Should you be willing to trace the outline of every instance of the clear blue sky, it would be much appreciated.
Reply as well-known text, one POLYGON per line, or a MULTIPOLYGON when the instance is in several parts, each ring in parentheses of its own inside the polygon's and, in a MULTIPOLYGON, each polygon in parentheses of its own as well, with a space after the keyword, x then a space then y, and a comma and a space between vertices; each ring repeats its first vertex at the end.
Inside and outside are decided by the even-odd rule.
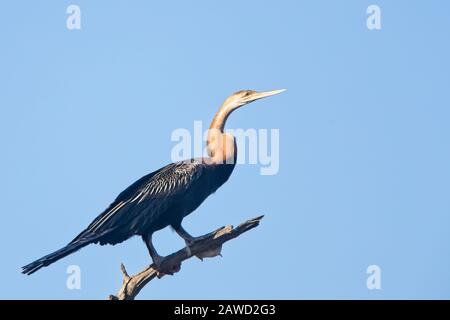
MULTIPOLYGON (((266 215, 261 227, 224 246, 223 259, 187 262, 175 277, 153 282, 139 296, 146 299, 246 298, 333 299, 450 298, 450 127, 449 1, 206 1, 9 1, 2 3, 0 14, 0 135, 1 261, 2 287, 0 298, 103 299, 121 286, 120 262, 124 262, 131 273, 142 269, 150 260, 141 239, 135 238, 117 247, 90 246, 28 278, 18 273, 21 266, 66 244, 112 201, 119 192, 136 179, 170 162, 171 134, 175 128, 192 128, 194 120, 209 122, 220 103, 229 94, 240 89, 289 89, 286 93, 240 110, 230 118, 229 128, 280 128, 280 172, 274 176, 261 176, 257 165, 238 166, 229 182, 184 222, 193 234, 201 234, 227 224, 235 224, 261 214, 266 215), (82 30, 66 30, 66 7, 74 2, 82 8, 82 30), (366 9, 372 3, 382 7, 382 31, 369 31, 366 27, 366 9), (366 267, 375 264, 382 268, 382 291, 369 291, 366 286, 366 267), (81 290, 66 289, 66 267, 75 264, 82 268, 81 290)), ((184 243, 169 229, 156 234, 156 245, 164 255, 180 248, 184 243)))

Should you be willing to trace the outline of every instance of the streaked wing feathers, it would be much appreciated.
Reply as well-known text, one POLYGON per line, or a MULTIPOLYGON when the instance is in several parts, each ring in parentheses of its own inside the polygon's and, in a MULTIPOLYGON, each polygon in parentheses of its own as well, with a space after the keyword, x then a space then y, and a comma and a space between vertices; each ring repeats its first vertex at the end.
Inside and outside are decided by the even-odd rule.
POLYGON ((79 235, 71 242, 74 242, 85 237, 109 232, 126 235, 137 231, 140 225, 148 224, 155 220, 166 210, 168 206, 176 202, 191 185, 199 179, 203 171, 203 166, 201 162, 186 161, 184 162, 173 163, 161 169, 143 177, 134 183, 121 193, 111 205, 101 214, 79 235))

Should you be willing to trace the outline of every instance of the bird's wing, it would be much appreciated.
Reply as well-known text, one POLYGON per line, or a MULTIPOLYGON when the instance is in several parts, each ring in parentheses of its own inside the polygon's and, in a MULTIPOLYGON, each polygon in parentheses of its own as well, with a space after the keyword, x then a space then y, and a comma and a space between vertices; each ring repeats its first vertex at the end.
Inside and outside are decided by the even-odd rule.
POLYGON ((121 193, 111 205, 101 214, 81 233, 72 242, 95 235, 103 235, 109 238, 109 234, 114 238, 115 233, 118 238, 116 244, 137 233, 139 227, 150 224, 158 218, 169 206, 174 205, 187 190, 189 187, 198 182, 202 174, 204 167, 202 163, 197 161, 186 161, 171 164, 161 169, 143 177, 134 183, 121 193))

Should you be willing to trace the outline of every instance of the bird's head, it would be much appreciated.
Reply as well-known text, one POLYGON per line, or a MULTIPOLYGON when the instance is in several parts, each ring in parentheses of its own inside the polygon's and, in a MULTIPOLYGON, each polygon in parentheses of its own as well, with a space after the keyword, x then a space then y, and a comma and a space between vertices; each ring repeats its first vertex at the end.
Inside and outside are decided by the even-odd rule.
POLYGON ((237 109, 243 106, 253 102, 257 100, 275 95, 286 91, 285 89, 276 90, 263 92, 259 92, 252 90, 242 90, 235 93, 228 97, 222 105, 214 118, 212 123, 210 129, 217 129, 223 131, 226 122, 230 114, 237 109))
POLYGON ((228 107, 233 110, 253 102, 260 99, 271 96, 281 93, 285 91, 285 89, 280 90, 276 90, 263 92, 259 92, 252 90, 242 90, 237 92, 233 94, 227 98, 223 105, 228 107))
POLYGON ((285 91, 285 89, 277 90, 263 92, 259 92, 252 90, 244 90, 236 92, 227 98, 215 116, 209 129, 207 141, 207 150, 213 162, 218 163, 229 163, 235 161, 236 155, 236 142, 234 137, 230 134, 224 132, 224 128, 229 115, 235 110, 254 101, 281 93, 285 91))

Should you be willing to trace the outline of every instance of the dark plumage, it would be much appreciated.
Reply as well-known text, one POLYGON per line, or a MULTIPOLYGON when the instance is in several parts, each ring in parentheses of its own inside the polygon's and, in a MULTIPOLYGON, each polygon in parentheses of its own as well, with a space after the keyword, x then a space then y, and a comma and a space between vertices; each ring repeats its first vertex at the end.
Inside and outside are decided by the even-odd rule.
POLYGON ((98 243, 102 245, 109 244, 115 245, 124 241, 135 235, 146 236, 171 225, 175 230, 179 228, 184 217, 194 211, 207 197, 213 193, 224 183, 228 180, 234 168, 235 164, 205 164, 202 158, 189 161, 173 163, 143 177, 124 190, 108 208, 101 214, 83 231, 65 247, 23 267, 22 273, 31 274, 44 267, 70 254, 91 243, 98 243))

